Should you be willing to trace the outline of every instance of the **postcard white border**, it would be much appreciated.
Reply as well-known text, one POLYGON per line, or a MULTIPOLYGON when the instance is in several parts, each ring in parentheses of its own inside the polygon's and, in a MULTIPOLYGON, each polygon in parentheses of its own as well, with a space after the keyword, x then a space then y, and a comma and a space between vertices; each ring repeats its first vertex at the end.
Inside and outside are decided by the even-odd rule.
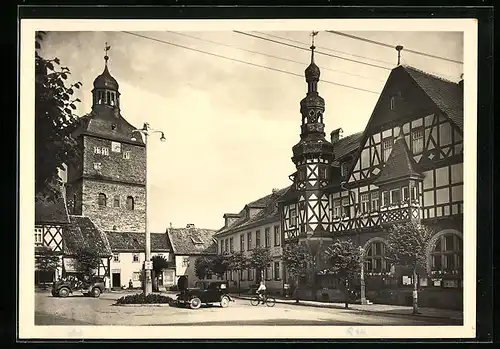
POLYGON ((475 338, 476 310, 476 184, 477 94, 477 21, 473 19, 349 19, 335 20, 331 19, 297 20, 73 20, 51 19, 21 19, 20 24, 20 135, 19 162, 20 166, 19 199, 20 208, 19 243, 19 339, 96 339, 100 338, 117 339, 185 339, 210 338, 214 339, 247 338, 279 338, 283 339, 316 338, 360 338, 475 338), (34 326, 34 282, 33 278, 34 182, 34 41, 35 31, 164 31, 168 30, 183 31, 221 31, 236 30, 287 31, 333 30, 346 31, 420 31, 459 31, 464 33, 464 116, 464 245, 464 304, 464 326, 406 326, 402 327, 386 326, 271 326, 187 326, 142 326, 140 330, 131 330, 131 326, 34 326))

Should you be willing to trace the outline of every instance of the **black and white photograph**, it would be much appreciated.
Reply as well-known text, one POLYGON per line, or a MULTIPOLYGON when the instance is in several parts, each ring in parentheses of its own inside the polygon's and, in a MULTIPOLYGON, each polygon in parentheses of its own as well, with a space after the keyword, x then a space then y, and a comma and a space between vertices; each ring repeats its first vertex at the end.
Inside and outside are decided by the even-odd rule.
POLYGON ((20 338, 34 338, 470 338, 475 336, 476 296, 476 227, 475 223, 477 56, 477 23, 463 19, 188 21, 53 20, 21 21, 20 186, 19 286, 20 338))

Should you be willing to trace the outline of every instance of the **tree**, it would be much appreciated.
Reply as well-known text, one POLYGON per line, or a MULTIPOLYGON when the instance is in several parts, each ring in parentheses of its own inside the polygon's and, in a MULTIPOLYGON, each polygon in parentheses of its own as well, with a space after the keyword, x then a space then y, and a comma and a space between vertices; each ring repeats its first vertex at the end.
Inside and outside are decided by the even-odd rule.
POLYGON ((211 270, 214 274, 220 277, 223 277, 224 275, 228 270, 229 262, 228 258, 228 254, 223 254, 225 255, 217 255, 213 257, 213 262, 211 270))
POLYGON ((229 255, 228 260, 228 269, 232 271, 238 271, 239 278, 238 279, 238 292, 240 293, 241 289, 240 288, 240 282, 242 274, 242 271, 247 268, 249 263, 248 259, 242 251, 238 251, 229 255))
POLYGON ((295 282, 295 286, 296 302, 299 303, 299 291, 300 279, 307 276, 313 259, 313 257, 307 247, 301 244, 287 244, 283 250, 283 262, 287 271, 289 275, 295 282))
POLYGON ((212 274, 213 272, 214 258, 209 256, 199 256, 195 261, 194 267, 195 275, 200 279, 205 279, 207 276, 212 274))
POLYGON ((99 275, 99 269, 101 262, 101 256, 94 248, 88 247, 80 247, 76 252, 74 256, 75 263, 75 267, 76 271, 86 276, 91 276, 95 275, 95 269, 99 275))
MULTIPOLYGON (((37 270, 44 273, 54 273, 60 265, 61 261, 59 255, 53 250, 50 247, 44 246, 39 249, 35 258, 35 265, 37 270)), ((46 284, 43 284, 44 289, 46 284)))
POLYGON ((169 262, 162 256, 156 255, 152 257, 153 267, 153 289, 157 291, 158 291, 158 278, 162 271, 170 266, 169 262))
POLYGON ((425 270, 427 262, 427 248, 433 233, 428 227, 416 222, 409 222, 405 223, 397 224, 391 226, 388 231, 386 256, 392 263, 412 268, 414 290, 413 291, 413 313, 418 315, 418 290, 419 270, 425 270))
POLYGON ((344 287, 345 301, 345 308, 348 308, 349 302, 349 294, 351 285, 360 268, 360 256, 359 249, 355 246, 351 240, 337 240, 325 251, 330 268, 324 271, 324 273, 335 275, 344 287))
POLYGON ((61 66, 59 58, 47 59, 41 57, 39 53, 45 32, 37 32, 35 43, 35 161, 35 187, 36 193, 44 193, 45 197, 51 199, 60 194, 61 179, 58 174, 58 169, 64 170, 63 164, 73 166, 79 154, 79 148, 72 134, 76 129, 78 118, 74 113, 77 108, 75 104, 81 100, 72 97, 76 90, 82 86, 81 82, 67 85, 66 81, 70 73, 69 68, 61 66))
POLYGON ((251 267, 256 269, 257 275, 259 275, 261 281, 263 278, 263 272, 272 262, 272 257, 270 253, 269 249, 261 247, 257 247, 253 249, 249 259, 249 264, 251 267))

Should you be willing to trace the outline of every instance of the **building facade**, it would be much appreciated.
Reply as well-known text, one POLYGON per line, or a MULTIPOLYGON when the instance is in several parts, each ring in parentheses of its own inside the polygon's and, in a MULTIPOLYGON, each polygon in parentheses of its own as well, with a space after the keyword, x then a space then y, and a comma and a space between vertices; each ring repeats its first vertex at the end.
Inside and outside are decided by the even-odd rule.
POLYGON ((273 190, 272 194, 267 195, 246 205, 238 214, 227 213, 223 216, 225 221, 224 226, 217 232, 216 237, 218 244, 218 253, 222 255, 241 252, 250 260, 253 248, 260 247, 268 249, 273 260, 271 264, 263 272, 262 276, 252 267, 241 271, 227 271, 225 278, 242 289, 250 289, 260 282, 263 276, 267 288, 270 292, 281 294, 283 290, 283 271, 281 237, 280 218, 277 204, 278 200, 289 188, 278 190, 273 190))
MULTIPOLYGON (((325 141, 322 120, 325 102, 318 96, 316 85, 319 78, 319 70, 312 61, 305 73, 309 89, 306 98, 301 102, 302 130, 300 142, 293 147, 293 161, 298 169, 291 177, 293 184, 280 201, 281 224, 284 243, 304 243, 310 247, 316 257, 320 257, 334 238, 352 240, 362 249, 367 297, 375 303, 411 304, 412 278, 410 271, 398 266, 391 266, 385 257, 385 240, 387 228, 396 223, 415 221, 430 227, 434 233, 428 252, 427 272, 418 281, 421 289, 420 302, 422 306, 436 306, 462 309, 463 296, 462 292, 463 182, 463 82, 454 83, 408 66, 398 65, 391 73, 363 133, 349 136, 339 142, 338 130, 332 132, 330 142, 325 141)), ((309 297, 335 299, 339 294, 335 279, 315 276, 316 292, 309 297)), ((323 258, 317 258, 318 264, 322 263, 323 258)))

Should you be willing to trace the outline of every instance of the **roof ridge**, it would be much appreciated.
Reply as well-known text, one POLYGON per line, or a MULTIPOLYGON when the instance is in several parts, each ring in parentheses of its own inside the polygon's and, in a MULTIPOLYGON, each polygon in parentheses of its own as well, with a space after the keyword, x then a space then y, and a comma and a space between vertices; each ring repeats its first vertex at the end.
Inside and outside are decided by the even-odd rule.
POLYGON ((456 85, 458 85, 458 83, 440 76, 434 74, 412 66, 408 65, 402 65, 405 69, 407 68, 423 74, 436 79, 449 83, 456 85))

